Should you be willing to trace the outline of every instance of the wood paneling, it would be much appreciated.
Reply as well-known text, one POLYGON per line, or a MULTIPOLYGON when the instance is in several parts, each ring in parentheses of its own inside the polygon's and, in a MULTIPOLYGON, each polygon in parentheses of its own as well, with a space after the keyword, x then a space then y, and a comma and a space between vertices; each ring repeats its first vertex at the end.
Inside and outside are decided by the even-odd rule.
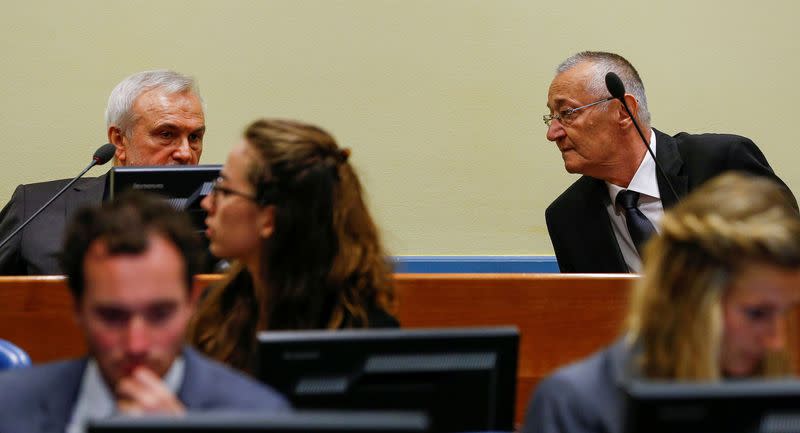
MULTIPOLYGON (((396 274, 397 292, 397 316, 405 328, 516 325, 521 333, 516 415, 519 421, 524 415, 524 409, 537 382, 554 369, 592 353, 615 339, 621 328, 630 284, 636 277, 625 275, 498 274, 497 274, 396 274)), ((71 299, 63 277, 0 277, 0 337, 14 342, 27 351, 35 363, 84 354, 85 345, 73 318, 71 299)), ((218 276, 199 276, 195 287, 203 287, 218 276)))

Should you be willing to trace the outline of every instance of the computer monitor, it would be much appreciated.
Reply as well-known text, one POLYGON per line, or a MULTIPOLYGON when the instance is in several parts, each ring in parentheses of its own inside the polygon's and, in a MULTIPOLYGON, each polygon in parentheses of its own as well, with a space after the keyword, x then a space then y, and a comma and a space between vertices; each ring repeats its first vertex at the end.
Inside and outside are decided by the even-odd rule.
POLYGON ((635 381, 625 386, 626 402, 624 433, 800 433, 800 380, 770 380, 743 380, 715 382, 659 382, 635 381))
POLYGON ((131 189, 153 192, 164 196, 177 209, 186 211, 191 218, 194 226, 201 232, 205 230, 205 221, 206 213, 200 206, 200 201, 210 193, 213 182, 219 175, 222 165, 197 165, 195 166, 150 166, 128 167, 112 167, 109 176, 108 198, 112 199, 123 191, 131 189))
POLYGON ((261 414, 250 412, 226 412, 190 413, 181 417, 119 417, 88 422, 86 432, 91 433, 318 433, 416 433, 428 431, 428 418, 422 413, 379 413, 345 412, 298 411, 294 412, 267 414, 261 414))
POLYGON ((431 430, 437 432, 493 431, 513 431, 513 426, 519 331, 512 327, 493 328, 395 329, 321 331, 273 331, 259 333, 259 360, 257 377, 286 395, 296 408, 325 409, 422 410, 431 417, 431 430))

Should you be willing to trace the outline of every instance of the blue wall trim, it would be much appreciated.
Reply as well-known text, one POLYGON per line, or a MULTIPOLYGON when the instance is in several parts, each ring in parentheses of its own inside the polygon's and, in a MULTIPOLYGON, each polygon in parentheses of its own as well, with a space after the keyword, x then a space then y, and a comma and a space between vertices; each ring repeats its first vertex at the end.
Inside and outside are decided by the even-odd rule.
POLYGON ((555 256, 394 256, 395 272, 400 273, 558 273, 559 269, 555 256))

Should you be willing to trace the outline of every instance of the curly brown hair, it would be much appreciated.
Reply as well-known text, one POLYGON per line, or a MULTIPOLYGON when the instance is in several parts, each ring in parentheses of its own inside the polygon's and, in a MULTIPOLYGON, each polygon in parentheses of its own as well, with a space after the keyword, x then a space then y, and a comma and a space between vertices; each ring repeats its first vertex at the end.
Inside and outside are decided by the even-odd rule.
POLYGON ((190 341, 206 354, 244 371, 254 372, 255 334, 262 330, 364 327, 368 325, 367 312, 376 307, 390 312, 394 301, 392 270, 380 241, 377 229, 364 202, 362 187, 348 159, 349 150, 339 148, 330 134, 315 126, 289 120, 262 119, 251 124, 244 132, 245 141, 258 157, 246 176, 256 189, 256 199, 262 206, 274 206, 274 231, 262 244, 261 275, 251 275, 242 264, 235 264, 224 280, 210 289, 190 326, 190 341), (256 279, 263 284, 253 284, 256 279))

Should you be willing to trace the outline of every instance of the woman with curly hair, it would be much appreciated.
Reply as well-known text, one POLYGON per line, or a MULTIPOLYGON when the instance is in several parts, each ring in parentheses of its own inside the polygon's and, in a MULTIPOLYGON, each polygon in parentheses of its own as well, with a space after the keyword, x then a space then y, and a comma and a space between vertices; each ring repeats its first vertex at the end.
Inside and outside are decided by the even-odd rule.
POLYGON ((316 126, 288 120, 261 119, 247 127, 243 140, 232 149, 211 194, 203 200, 202 206, 208 212, 207 229, 211 252, 218 257, 233 259, 233 264, 225 278, 206 293, 190 326, 189 339, 201 352, 246 372, 253 373, 255 367, 256 333, 265 330, 285 330, 396 327, 400 324, 389 314, 394 298, 391 269, 379 238, 378 231, 366 207, 358 178, 348 160, 350 150, 339 148, 331 136, 316 126))

